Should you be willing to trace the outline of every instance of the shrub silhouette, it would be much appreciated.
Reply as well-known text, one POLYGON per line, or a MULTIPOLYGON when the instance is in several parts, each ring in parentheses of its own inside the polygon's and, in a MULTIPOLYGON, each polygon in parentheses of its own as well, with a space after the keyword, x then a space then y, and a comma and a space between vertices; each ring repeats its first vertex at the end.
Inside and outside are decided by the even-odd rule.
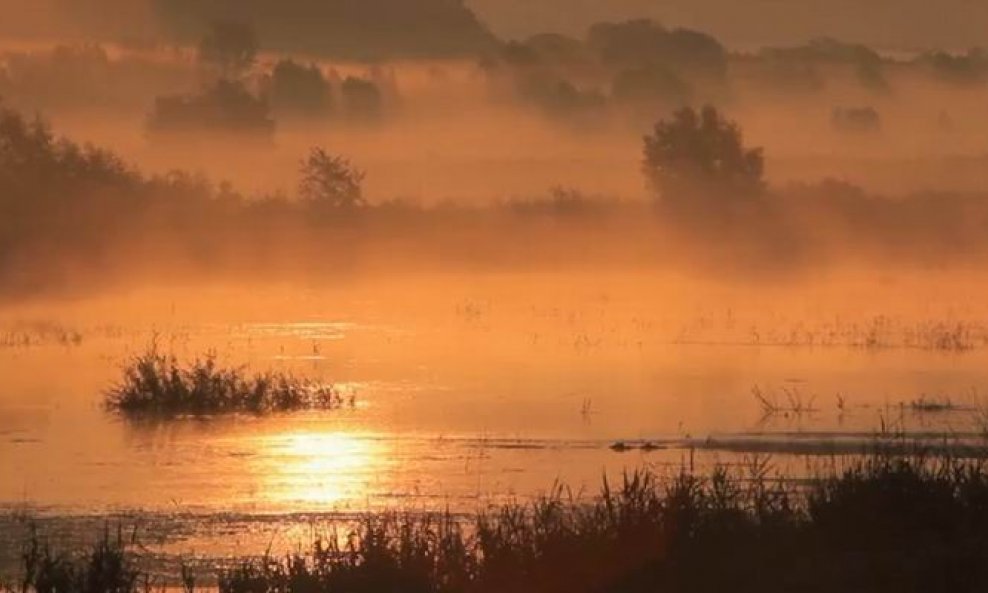
POLYGON ((669 119, 657 122, 652 134, 644 137, 644 173, 652 189, 667 203, 680 203, 711 198, 735 200, 760 194, 764 188, 764 160, 761 148, 748 148, 743 143, 742 133, 737 124, 727 119, 710 105, 698 112, 692 108, 685 108, 678 111, 669 119))

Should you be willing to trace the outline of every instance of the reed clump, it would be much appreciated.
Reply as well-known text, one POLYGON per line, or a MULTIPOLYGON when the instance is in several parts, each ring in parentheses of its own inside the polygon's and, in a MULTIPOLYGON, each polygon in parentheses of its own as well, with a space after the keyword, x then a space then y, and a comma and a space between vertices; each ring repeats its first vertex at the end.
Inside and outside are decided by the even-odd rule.
MULTIPOLYGON (((114 537, 107 527, 102 532, 89 549, 75 554, 55 551, 48 542, 43 541, 35 532, 23 548, 21 557, 22 571, 18 589, 22 593, 137 593, 142 575, 136 567, 130 548, 134 542, 125 540, 119 529, 114 537)), ((15 589, 9 585, 6 589, 9 593, 14 593, 15 589)))
POLYGON ((343 396, 333 387, 302 379, 288 373, 274 372, 250 374, 242 367, 222 367, 214 354, 209 354, 182 365, 175 355, 162 353, 157 346, 153 345, 144 352, 134 357, 123 366, 123 378, 105 393, 106 408, 127 416, 156 417, 203 416, 243 413, 257 415, 276 412, 337 408, 343 404, 343 396))

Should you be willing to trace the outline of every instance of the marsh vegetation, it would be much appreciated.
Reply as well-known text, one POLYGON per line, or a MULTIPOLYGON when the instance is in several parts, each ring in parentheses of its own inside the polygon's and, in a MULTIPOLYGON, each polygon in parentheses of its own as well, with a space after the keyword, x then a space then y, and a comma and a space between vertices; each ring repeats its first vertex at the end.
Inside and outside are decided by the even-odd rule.
POLYGON ((203 416, 229 414, 259 414, 319 409, 327 410, 343 406, 344 398, 330 385, 322 385, 284 373, 274 372, 251 374, 245 368, 225 368, 217 362, 215 354, 209 354, 183 365, 175 355, 163 353, 155 343, 144 352, 130 359, 122 369, 123 378, 105 393, 105 405, 110 410, 134 418, 172 418, 184 416, 203 416))
MULTIPOLYGON (((821 471, 810 482, 788 482, 773 474, 768 460, 755 458, 736 471, 718 467, 706 476, 686 470, 664 477, 642 469, 628 474, 616 485, 605 481, 597 495, 584 499, 559 486, 532 502, 511 504, 469 517, 441 513, 386 513, 369 515, 319 536, 311 545, 287 554, 227 560, 226 567, 212 572, 183 567, 171 582, 190 592, 211 585, 226 593, 372 591, 655 591, 714 591, 728 586, 739 591, 777 590, 780 585, 809 592, 859 588, 874 591, 980 591, 985 584, 988 478, 981 464, 940 459, 873 454, 844 468, 821 471)), ((105 531, 85 554, 68 555, 37 535, 25 545, 19 591, 40 593, 137 592, 162 586, 170 581, 138 569, 139 549, 105 531)))
MULTIPOLYGON (((988 405, 981 397, 988 353, 986 161, 988 54, 931 36, 903 49, 794 33, 760 18, 761 45, 733 43, 710 19, 590 19, 583 28, 500 36, 473 12, 486 0, 241 1, 38 0, 33 10, 2 0, 0 77, 0 529, 14 533, 30 515, 51 529, 20 540, 0 532, 0 574, 17 593, 140 593, 166 585, 240 593, 568 591, 984 590, 988 545, 988 405), (92 525, 112 516, 146 521, 165 535, 150 544, 92 525), (285 556, 272 555, 280 528, 308 544, 285 556), (573 485, 538 495, 553 476, 573 485)), ((716 11, 743 22, 765 8, 716 11)), ((571 3, 565 13, 579 23, 591 9, 571 3)), ((859 26, 869 5, 848 16, 859 26)))

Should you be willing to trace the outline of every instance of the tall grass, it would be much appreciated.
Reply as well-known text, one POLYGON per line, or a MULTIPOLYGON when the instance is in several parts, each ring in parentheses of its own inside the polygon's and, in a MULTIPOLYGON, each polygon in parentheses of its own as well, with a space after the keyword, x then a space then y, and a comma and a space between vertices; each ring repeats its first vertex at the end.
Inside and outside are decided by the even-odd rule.
POLYGON ((174 355, 162 353, 153 343, 145 352, 134 357, 123 367, 123 379, 105 393, 105 403, 108 409, 130 416, 163 417, 216 415, 236 413, 259 414, 307 409, 331 409, 343 405, 342 397, 335 388, 300 379, 290 374, 272 372, 250 375, 242 368, 225 368, 218 365, 215 354, 197 358, 183 366, 174 355))
POLYGON ((20 581, 20 593, 34 592, 39 593, 132 593, 137 591, 140 576, 127 549, 128 545, 119 529, 115 537, 111 536, 109 529, 105 529, 98 539, 87 552, 75 555, 54 552, 50 545, 35 534, 25 546, 22 555, 22 577, 20 581))
MULTIPOLYGON (((947 591, 954 593, 985 590, 988 585, 988 474, 982 464, 877 455, 799 486, 772 479, 766 460, 754 461, 741 471, 719 468, 703 476, 684 471, 666 479, 644 470, 627 474, 615 485, 605 480, 597 496, 583 501, 561 486, 529 504, 509 504, 468 519, 441 513, 432 515, 389 513, 368 515, 351 528, 316 541, 307 552, 240 560, 215 576, 220 593, 522 592, 569 593, 724 591, 872 591, 947 591)), ((126 563, 99 561, 102 542, 91 556, 70 568, 58 563, 42 563, 43 570, 32 569, 23 591, 55 592, 45 584, 57 579, 60 593, 107 591, 133 593, 140 583, 126 563), (91 581, 102 588, 86 588, 91 581)), ((183 585, 187 591, 197 588, 193 579, 183 572, 183 585)))

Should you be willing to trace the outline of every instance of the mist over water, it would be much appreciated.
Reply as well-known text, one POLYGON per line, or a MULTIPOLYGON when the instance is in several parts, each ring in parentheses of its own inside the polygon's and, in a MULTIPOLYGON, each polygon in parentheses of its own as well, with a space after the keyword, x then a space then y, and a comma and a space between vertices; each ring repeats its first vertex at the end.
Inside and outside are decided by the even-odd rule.
MULTIPOLYGON (((822 464, 844 464, 875 444, 919 443, 937 454, 983 459, 988 377, 986 148, 988 60, 971 28, 913 27, 926 8, 903 3, 884 33, 867 28, 859 11, 833 4, 833 21, 800 20, 797 5, 755 7, 739 15, 714 2, 666 6, 662 15, 646 2, 534 3, 527 19, 512 2, 285 2, 49 2, 0 4, 10 19, 0 32, 0 443, 0 529, 23 536, 28 515, 69 541, 82 541, 95 522, 136 518, 159 536, 147 545, 164 565, 192 549, 212 559, 297 544, 314 527, 369 511, 446 509, 464 516, 511 501, 528 501, 558 481, 583 494, 635 467, 665 472, 741 466, 767 455, 777 472, 802 479, 822 464), (243 409, 221 414, 181 408, 188 383, 194 395, 243 409), (332 406, 303 408, 293 389, 332 395, 332 406), (111 396, 128 390, 134 401, 157 414, 129 414, 111 396), (236 391, 272 392, 269 408, 236 391)), ((11 574, 18 558, 15 537, 0 538, 0 575, 11 574)), ((966 4, 948 15, 972 27, 988 16, 966 4)), ((893 10, 878 2, 866 14, 893 10)))

